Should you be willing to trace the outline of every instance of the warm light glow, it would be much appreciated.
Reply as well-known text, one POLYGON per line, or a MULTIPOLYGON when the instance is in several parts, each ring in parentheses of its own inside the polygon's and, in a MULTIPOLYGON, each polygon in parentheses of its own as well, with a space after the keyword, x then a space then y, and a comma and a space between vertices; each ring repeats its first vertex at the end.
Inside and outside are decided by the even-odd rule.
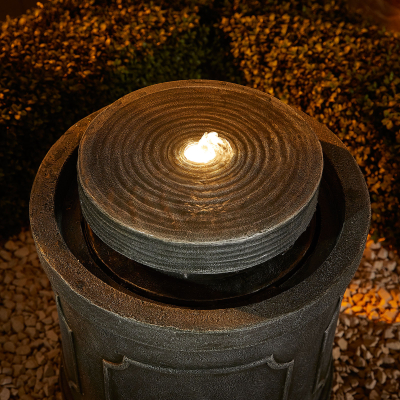
POLYGON ((196 163, 202 164, 207 163, 213 160, 219 153, 222 154, 226 152, 231 152, 231 146, 227 140, 219 137, 217 132, 210 132, 203 135, 199 142, 195 143, 189 144, 184 151, 184 156, 190 161, 196 163))

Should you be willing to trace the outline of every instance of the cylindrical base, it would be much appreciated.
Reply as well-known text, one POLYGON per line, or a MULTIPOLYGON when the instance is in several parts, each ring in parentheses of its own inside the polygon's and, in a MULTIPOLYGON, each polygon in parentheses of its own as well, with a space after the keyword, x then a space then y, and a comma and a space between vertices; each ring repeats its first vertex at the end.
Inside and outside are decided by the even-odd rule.
MULTIPOLYGON (((242 400, 249 397, 255 400, 300 400, 319 400, 332 377, 332 344, 341 303, 339 297, 335 305, 320 303, 319 307, 286 327, 283 334, 270 336, 269 331, 254 323, 243 329, 219 331, 207 330, 200 332, 178 332, 173 329, 160 329, 148 324, 124 324, 124 320, 111 318, 110 322, 116 329, 102 321, 91 311, 82 309, 74 296, 70 297, 64 292, 56 296, 62 336, 63 356, 65 368, 64 392, 75 400, 112 400, 138 398, 142 400, 242 400)), ((199 311, 206 318, 208 311, 199 311)))
MULTIPOLYGON (((72 393, 67 381, 62 361, 60 368, 60 374, 59 381, 62 395, 64 400, 74 400, 72 393)), ((331 396, 331 392, 333 379, 333 363, 332 361, 330 371, 328 374, 327 380, 323 387, 322 391, 319 398, 314 400, 329 400, 331 396)))

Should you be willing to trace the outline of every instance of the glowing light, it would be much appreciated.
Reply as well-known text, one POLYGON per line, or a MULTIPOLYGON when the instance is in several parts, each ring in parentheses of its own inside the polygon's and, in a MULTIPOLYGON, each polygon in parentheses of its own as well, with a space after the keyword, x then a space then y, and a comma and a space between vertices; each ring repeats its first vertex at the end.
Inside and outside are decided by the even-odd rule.
POLYGON ((227 140, 219 137, 217 132, 210 132, 203 135, 199 142, 195 143, 189 144, 184 151, 184 156, 190 161, 196 163, 203 164, 208 163, 217 157, 218 154, 224 155, 222 154, 232 151, 230 144, 227 140))

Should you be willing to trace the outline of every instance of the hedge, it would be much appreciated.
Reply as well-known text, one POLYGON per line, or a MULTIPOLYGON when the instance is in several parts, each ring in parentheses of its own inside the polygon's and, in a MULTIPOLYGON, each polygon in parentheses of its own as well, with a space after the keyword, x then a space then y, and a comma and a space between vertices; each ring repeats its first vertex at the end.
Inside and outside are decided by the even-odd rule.
POLYGON ((178 9, 168 8, 135 1, 51 0, 15 19, 9 19, 1 25, 0 45, 0 234, 6 237, 28 222, 28 209, 29 195, 33 180, 41 161, 52 144, 75 122, 94 111, 139 88, 156 83, 180 79, 196 79, 201 78, 238 80, 239 72, 233 70, 233 65, 219 41, 215 37, 213 25, 201 24, 198 7, 193 4, 178 9))
POLYGON ((372 213, 371 231, 373 238, 385 237, 388 242, 400 248, 400 156, 400 36, 368 23, 361 15, 353 14, 344 19, 346 12, 346 1, 336 1, 325 3, 311 1, 270 1, 266 3, 248 1, 240 4, 232 15, 223 17, 219 26, 231 40, 231 51, 244 74, 248 85, 270 93, 285 102, 304 111, 329 127, 345 143, 363 171, 371 195, 372 213))
POLYGON ((8 236, 13 229, 27 223, 27 210, 30 188, 40 162, 51 145, 74 122, 135 89, 163 81, 197 78, 219 79, 241 83, 263 90, 300 109, 324 123, 344 141, 362 169, 370 191, 373 212, 371 232, 375 238, 383 236, 396 247, 400 247, 400 163, 398 155, 400 147, 400 37, 364 21, 360 15, 344 13, 346 4, 344 0, 325 3, 314 0, 290 1, 269 0, 262 2, 251 0, 178 0, 143 3, 139 0, 51 0, 17 19, 8 19, 2 26, 0 38, 0 234, 8 236))

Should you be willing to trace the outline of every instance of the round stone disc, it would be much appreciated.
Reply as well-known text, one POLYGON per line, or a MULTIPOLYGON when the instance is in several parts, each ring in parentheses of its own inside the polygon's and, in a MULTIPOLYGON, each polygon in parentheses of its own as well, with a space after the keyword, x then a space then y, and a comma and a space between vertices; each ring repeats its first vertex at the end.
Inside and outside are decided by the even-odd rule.
POLYGON ((83 215, 96 235, 112 248, 127 257, 146 265, 171 273, 226 273, 251 267, 286 251, 306 229, 314 213, 323 166, 323 156, 319 140, 309 125, 288 106, 271 96, 256 90, 233 84, 215 81, 190 80, 159 84, 136 91, 116 101, 91 122, 79 146, 78 167, 78 186, 83 215), (212 131, 228 141, 233 152, 229 155, 219 155, 208 164, 197 164, 186 159, 183 153, 188 144, 199 140, 205 132, 212 131))

